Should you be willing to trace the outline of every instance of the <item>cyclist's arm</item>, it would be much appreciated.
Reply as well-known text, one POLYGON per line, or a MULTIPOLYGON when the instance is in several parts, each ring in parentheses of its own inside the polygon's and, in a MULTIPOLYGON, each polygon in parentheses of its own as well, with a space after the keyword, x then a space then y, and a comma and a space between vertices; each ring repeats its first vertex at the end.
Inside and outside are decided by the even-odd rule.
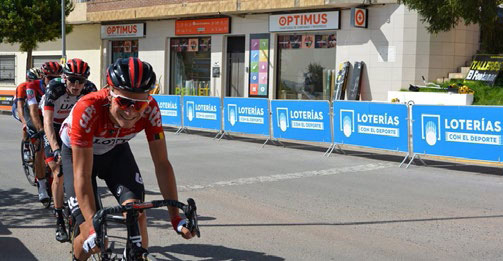
POLYGON ((33 123, 38 132, 43 130, 43 124, 39 116, 39 109, 38 104, 32 104, 30 105, 29 106, 30 116, 33 123))
POLYGON ((43 113, 44 115, 43 119, 44 123, 44 130, 47 138, 50 144, 52 151, 54 151, 58 149, 60 149, 59 145, 57 142, 57 138, 53 123, 54 111, 49 109, 44 109, 43 113))
MULTIPOLYGON (((155 140, 149 141, 149 148, 152 159, 154 164, 156 176, 160 191, 164 199, 178 200, 176 181, 173 168, 168 158, 166 146, 166 143, 164 139, 157 139, 155 140)), ((171 219, 179 214, 179 210, 175 207, 168 207, 169 212, 171 219)))
POLYGON ((17 102, 17 109, 16 107, 17 113, 19 118, 23 124, 24 125, 26 125, 27 124, 25 119, 24 116, 24 106, 25 102, 24 99, 18 99, 17 102))
POLYGON ((90 221, 92 226, 92 218, 96 210, 94 192, 93 194, 92 179, 93 153, 93 147, 87 148, 76 146, 72 146, 74 177, 74 186, 75 192, 79 206, 83 216, 86 221, 90 221))

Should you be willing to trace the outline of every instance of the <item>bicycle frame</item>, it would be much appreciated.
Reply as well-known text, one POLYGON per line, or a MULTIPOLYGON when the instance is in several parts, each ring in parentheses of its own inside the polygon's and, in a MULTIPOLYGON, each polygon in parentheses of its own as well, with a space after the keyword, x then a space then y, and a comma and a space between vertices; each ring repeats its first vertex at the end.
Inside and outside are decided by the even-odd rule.
POLYGON ((126 251, 126 261, 131 259, 136 260, 138 259, 143 260, 148 255, 148 251, 141 247, 141 242, 133 242, 132 239, 140 235, 140 233, 137 225, 139 212, 146 209, 157 208, 167 206, 171 206, 176 207, 182 210, 188 220, 187 227, 191 232, 195 232, 199 238, 200 234, 197 217, 197 210, 195 202, 192 198, 189 198, 186 205, 176 200, 157 200, 149 202, 139 203, 129 203, 125 205, 121 205, 100 209, 93 217, 93 224, 97 237, 97 245, 100 249, 102 256, 108 255, 107 254, 105 246, 106 222, 111 220, 106 216, 113 214, 126 213, 127 238, 126 251))

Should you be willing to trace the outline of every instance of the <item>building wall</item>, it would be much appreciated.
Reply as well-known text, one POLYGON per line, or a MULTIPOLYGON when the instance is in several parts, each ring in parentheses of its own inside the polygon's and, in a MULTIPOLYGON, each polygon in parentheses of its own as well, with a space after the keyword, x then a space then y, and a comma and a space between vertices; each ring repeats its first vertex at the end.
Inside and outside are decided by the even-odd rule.
POLYGON ((422 76, 431 81, 448 76, 448 73, 457 71, 459 67, 464 66, 478 50, 479 29, 477 25, 460 25, 453 30, 433 35, 427 32, 426 28, 417 12, 410 10, 403 5, 391 4, 380 6, 373 6, 369 8, 369 27, 365 29, 351 27, 348 22, 350 18, 350 10, 342 10, 341 25, 341 30, 337 32, 337 51, 336 60, 337 64, 346 61, 353 63, 360 60, 365 62, 362 81, 362 99, 383 101, 387 99, 387 92, 408 88, 409 84, 423 84, 422 76))
MULTIPOLYGON (((100 25, 96 24, 88 24, 84 25, 74 25, 73 30, 66 38, 67 58, 81 58, 89 64, 91 71, 89 79, 98 85, 100 83, 102 71, 100 58, 101 54, 100 25)), ((19 84, 25 81, 26 63, 27 53, 19 52, 19 45, 0 44, 0 55, 16 55, 16 74, 15 85, 0 85, 0 88, 5 89, 13 89, 19 84)), ((40 43, 37 49, 33 51, 32 56, 43 56, 47 55, 54 56, 61 56, 61 40, 60 39, 50 42, 40 43)))

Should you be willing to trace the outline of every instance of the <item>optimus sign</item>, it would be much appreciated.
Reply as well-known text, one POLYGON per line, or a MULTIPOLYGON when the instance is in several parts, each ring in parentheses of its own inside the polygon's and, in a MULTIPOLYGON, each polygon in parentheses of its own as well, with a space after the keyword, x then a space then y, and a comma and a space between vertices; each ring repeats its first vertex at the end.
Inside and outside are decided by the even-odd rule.
POLYGON ((277 15, 271 15, 269 18, 269 32, 295 31, 302 31, 325 30, 335 30, 340 29, 340 11, 332 11, 328 12, 302 13, 287 14, 277 15))
POLYGON ((138 23, 136 24, 126 24, 104 25, 101 26, 101 39, 126 38, 136 38, 145 36, 145 23, 138 23))

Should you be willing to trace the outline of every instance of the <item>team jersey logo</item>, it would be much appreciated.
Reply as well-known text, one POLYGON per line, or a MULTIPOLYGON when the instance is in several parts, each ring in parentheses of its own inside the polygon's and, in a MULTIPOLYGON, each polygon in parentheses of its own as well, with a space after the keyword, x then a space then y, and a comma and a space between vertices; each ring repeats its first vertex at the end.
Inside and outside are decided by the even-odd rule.
POLYGON ((85 109, 79 122, 79 123, 82 128, 84 128, 86 133, 90 133, 92 127, 88 126, 93 116, 96 112, 94 105, 91 105, 85 109))

